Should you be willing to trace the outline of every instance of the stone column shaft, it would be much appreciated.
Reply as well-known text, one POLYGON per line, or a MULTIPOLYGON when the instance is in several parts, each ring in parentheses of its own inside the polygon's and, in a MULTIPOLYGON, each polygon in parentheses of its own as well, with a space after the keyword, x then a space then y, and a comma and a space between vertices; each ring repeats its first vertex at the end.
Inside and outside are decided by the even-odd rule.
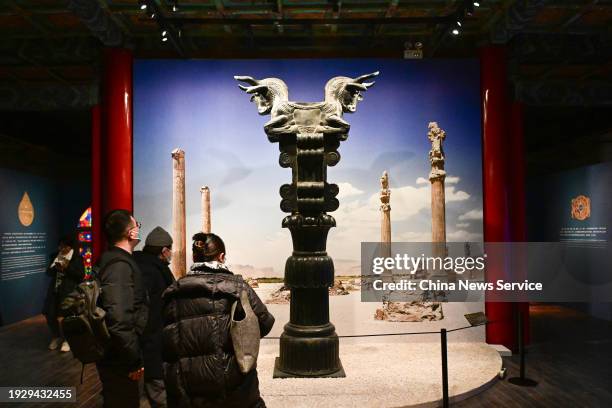
MULTIPOLYGON (((443 148, 443 142, 446 136, 445 131, 439 128, 437 122, 430 122, 428 126, 429 130, 428 137, 432 145, 429 155, 431 170, 429 175, 429 179, 431 183, 431 202, 432 224, 432 255, 436 257, 442 257, 446 256, 445 206, 445 181, 446 173, 444 168, 445 164, 445 158, 443 148)), ((441 271, 433 271, 433 275, 447 275, 441 271)))
POLYGON ((202 222, 202 232, 209 233, 211 232, 211 219, 210 196, 210 190, 208 186, 204 186, 200 189, 201 193, 201 200, 202 222))
POLYGON ((385 171, 380 179, 381 183, 380 199, 381 203, 380 209, 381 213, 381 236, 380 240, 382 245, 382 250, 380 256, 387 257, 391 257, 391 222, 390 213, 391 209, 390 204, 390 195, 391 193, 389 188, 388 173, 385 171))
POLYGON ((442 177, 431 181, 431 200, 432 222, 432 242, 441 243, 446 243, 445 220, 445 194, 444 177, 442 177))
POLYGON ((172 220, 173 242, 173 253, 171 266, 174 277, 178 279, 186 274, 186 220, 185 197, 185 152, 178 148, 172 151, 173 167, 173 216, 172 220))
POLYGON ((390 209, 384 210, 384 209, 380 212, 382 213, 381 222, 381 242, 386 243, 390 243, 391 241, 391 226, 390 209))

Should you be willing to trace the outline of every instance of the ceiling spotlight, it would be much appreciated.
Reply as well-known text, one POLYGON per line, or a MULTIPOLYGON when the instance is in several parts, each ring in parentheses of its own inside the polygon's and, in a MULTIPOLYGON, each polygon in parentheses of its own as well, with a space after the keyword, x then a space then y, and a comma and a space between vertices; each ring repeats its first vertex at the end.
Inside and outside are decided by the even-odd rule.
POLYGON ((168 37, 163 37, 162 40, 162 42, 166 42, 168 39, 168 37))
POLYGON ((178 8, 176 4, 173 4, 172 9, 173 12, 177 12, 178 10, 178 8))
POLYGON ((153 19, 155 18, 156 14, 155 13, 151 13, 150 18, 153 19))
POLYGON ((473 2, 473 5, 476 7, 480 7, 480 3, 478 2, 473 2))
POLYGON ((451 31, 452 33, 452 34, 456 36, 459 35, 460 31, 456 28, 455 28, 451 31))
POLYGON ((167 30, 163 30, 162 32, 162 36, 165 37, 167 34, 167 30))
POLYGON ((474 14, 474 6, 471 1, 467 1, 469 2, 465 3, 465 14, 470 17, 472 17, 474 14))
POLYGON ((146 10, 147 8, 147 4, 145 3, 143 3, 140 7, 141 10, 146 10))
POLYGON ((457 20, 456 22, 457 26, 461 27, 462 25, 461 21, 457 20))

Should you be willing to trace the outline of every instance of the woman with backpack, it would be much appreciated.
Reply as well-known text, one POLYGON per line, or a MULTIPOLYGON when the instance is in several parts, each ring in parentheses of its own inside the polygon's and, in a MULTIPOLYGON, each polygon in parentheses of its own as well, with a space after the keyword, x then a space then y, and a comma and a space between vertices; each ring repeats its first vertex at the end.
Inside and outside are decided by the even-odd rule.
POLYGON ((58 247, 58 252, 51 256, 52 261, 46 271, 46 274, 51 277, 42 313, 46 316, 47 323, 52 335, 52 340, 48 347, 51 350, 55 350, 61 346, 61 351, 66 352, 70 351, 70 347, 63 337, 61 332, 59 323, 60 311, 60 306, 63 300, 83 281, 84 275, 84 267, 83 260, 74 244, 74 239, 70 236, 66 236, 60 239, 58 247))
POLYGON ((274 319, 253 289, 238 275, 234 275, 225 264, 225 246, 221 238, 214 234, 198 233, 193 236, 193 265, 187 275, 170 286, 163 294, 164 314, 163 344, 164 376, 170 407, 261 408, 266 406, 260 395, 256 368, 251 369, 246 375, 241 372, 232 341, 230 330, 232 305, 239 300, 241 293, 245 290, 250 305, 257 318, 261 338, 269 333, 274 323, 274 319))

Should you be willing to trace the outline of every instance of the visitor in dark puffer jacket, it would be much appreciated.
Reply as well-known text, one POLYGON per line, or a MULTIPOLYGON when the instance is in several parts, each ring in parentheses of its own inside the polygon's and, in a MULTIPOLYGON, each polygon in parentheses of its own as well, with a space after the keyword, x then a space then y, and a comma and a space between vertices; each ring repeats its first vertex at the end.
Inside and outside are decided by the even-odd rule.
POLYGON ((241 373, 236 360, 230 334, 231 307, 243 289, 247 291, 251 306, 259 321, 261 337, 269 333, 274 323, 274 319, 252 288, 239 276, 229 271, 225 265, 225 244, 216 234, 197 233, 193 238, 193 265, 187 275, 170 286, 163 294, 164 305, 163 316, 164 320, 163 341, 164 376, 169 407, 226 408, 263 408, 265 404, 260 395, 257 373, 254 369, 245 375, 241 373))

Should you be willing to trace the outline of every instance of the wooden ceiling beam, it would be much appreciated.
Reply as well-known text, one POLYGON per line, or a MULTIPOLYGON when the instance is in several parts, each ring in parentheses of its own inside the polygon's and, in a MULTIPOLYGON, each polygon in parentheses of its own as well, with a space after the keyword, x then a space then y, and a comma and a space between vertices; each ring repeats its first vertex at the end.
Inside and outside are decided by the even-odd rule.
MULTIPOLYGON (((214 0, 216 8, 221 17, 223 18, 226 16, 225 11, 223 0, 214 0)), ((227 25, 224 25, 223 28, 225 32, 231 34, 232 30, 231 26, 227 25)))
POLYGON ((114 23, 119 26, 124 36, 128 38, 132 37, 132 33, 130 29, 123 19, 115 15, 110 9, 108 4, 106 0, 96 0, 100 6, 109 16, 114 23))
POLYGON ((66 84, 48 83, 34 84, 30 82, 21 84, 0 82, 0 92, 4 97, 0 99, 0 110, 7 111, 69 110, 74 109, 86 109, 98 103, 98 87, 97 83, 81 84, 66 84))
POLYGON ((515 99, 523 102, 529 105, 550 106, 612 106, 612 84, 605 81, 583 81, 583 82, 560 80, 532 81, 534 80, 518 80, 514 82, 515 99))
POLYGON ((9 3, 10 7, 20 16, 24 19, 35 29, 44 36, 47 37, 49 33, 49 31, 47 27, 40 23, 37 19, 33 17, 32 13, 28 10, 24 9, 17 4, 14 0, 10 0, 9 3))
MULTIPOLYGON (((284 25, 303 25, 307 24, 314 25, 327 25, 331 24, 346 25, 361 25, 384 24, 410 25, 435 24, 439 24, 448 23, 454 20, 455 16, 454 12, 452 15, 424 17, 361 18, 343 17, 337 19, 329 18, 290 18, 281 20, 284 25)), ((174 23, 181 23, 187 25, 197 25, 201 24, 208 25, 271 25, 279 21, 278 19, 272 18, 205 18, 177 16, 179 17, 166 17, 166 21, 174 23)))
MULTIPOLYGON (((385 12, 385 18, 390 18, 394 16, 398 6, 399 0, 390 0, 386 11, 385 12)), ((381 25, 377 25, 374 30, 374 36, 380 35, 380 34, 382 30, 382 26, 381 25)))
POLYGON ((569 18, 562 23, 559 27, 560 29, 564 29, 566 28, 578 20, 586 13, 594 9, 594 8, 599 2, 599 0, 594 0, 588 4, 583 7, 569 18))
POLYGON ((606 64, 598 65, 587 71, 579 78, 579 81, 585 81, 590 79, 597 75, 604 74, 608 73, 608 74, 612 72, 612 62, 607 62, 606 64))
POLYGON ((125 45, 127 39, 126 34, 115 20, 108 8, 102 5, 107 4, 102 0, 97 0, 93 1, 87 0, 67 0, 67 9, 80 19, 83 24, 89 29, 92 35, 100 40, 104 45, 113 47, 125 45))
POLYGON ((546 5, 546 0, 532 0, 528 1, 518 1, 513 3, 505 12, 504 17, 495 25, 490 29, 491 43, 504 44, 508 42, 518 33, 524 31, 529 24, 546 5))

